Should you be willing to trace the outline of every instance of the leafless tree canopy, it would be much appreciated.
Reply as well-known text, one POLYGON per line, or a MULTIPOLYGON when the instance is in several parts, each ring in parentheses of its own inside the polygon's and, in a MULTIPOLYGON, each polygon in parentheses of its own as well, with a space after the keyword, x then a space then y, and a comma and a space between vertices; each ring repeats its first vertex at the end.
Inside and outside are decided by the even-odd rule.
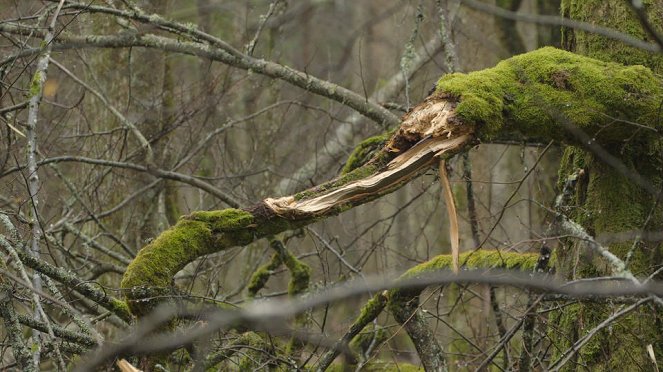
POLYGON ((658 370, 663 356, 663 254, 661 106, 663 101, 662 3, 621 0, 134 0, 72 1, 0 0, 0 370, 57 370, 184 371, 223 370, 394 370, 461 371, 658 370))

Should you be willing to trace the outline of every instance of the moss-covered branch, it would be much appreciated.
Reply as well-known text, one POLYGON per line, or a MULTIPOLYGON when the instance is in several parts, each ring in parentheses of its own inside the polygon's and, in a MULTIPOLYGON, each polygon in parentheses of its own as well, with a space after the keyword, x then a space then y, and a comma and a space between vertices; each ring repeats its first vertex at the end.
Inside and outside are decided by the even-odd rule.
MULTIPOLYGON (((416 348, 426 370, 446 370, 446 363, 440 347, 423 314, 420 310, 419 297, 422 289, 410 290, 392 290, 389 294, 389 309, 397 321, 402 324, 416 348)), ((462 254, 459 260, 465 268, 497 268, 527 271, 533 271, 539 259, 539 254, 532 253, 502 252, 495 250, 479 250, 462 254)), ((403 274, 402 278, 411 278, 426 273, 442 270, 449 270, 452 266, 452 255, 440 255, 422 264, 415 266, 403 274)))
MULTIPOLYGON (((579 144, 579 140, 568 128, 578 128, 599 143, 610 144, 628 139, 644 145, 645 151, 653 151, 659 140, 649 134, 661 127, 657 120, 660 100, 663 96, 660 78, 642 66, 625 66, 596 60, 551 48, 543 49, 509 59, 490 69, 469 74, 452 74, 441 79, 434 94, 404 117, 400 127, 389 139, 375 138, 357 151, 341 176, 321 185, 291 196, 273 199, 269 198, 251 208, 196 212, 184 217, 172 228, 162 234, 142 250, 128 268, 122 281, 132 312, 140 316, 150 309, 145 299, 167 292, 174 275, 187 264, 199 257, 232 247, 246 245, 258 239, 312 223, 376 199, 402 186, 437 162, 438 158, 447 158, 468 148, 476 137, 490 139, 518 132, 528 137, 579 144), (369 161, 365 161, 367 152, 374 154, 369 161)), ((415 269, 438 268, 445 263, 442 257, 415 269)), ((471 266, 474 261, 488 258, 477 253, 467 258, 466 265, 471 266)), ((508 258, 501 266, 511 268, 508 253, 501 256, 508 258)))
POLYGON ((321 359, 316 369, 319 372, 325 371, 333 362, 336 358, 363 329, 379 315, 387 304, 387 298, 385 293, 378 293, 366 303, 361 310, 360 314, 350 327, 349 329, 333 346, 321 359))
POLYGON ((488 139, 506 136, 510 133, 519 132, 527 137, 546 141, 555 140, 586 146, 568 129, 573 126, 586 133, 592 140, 602 144, 621 142, 634 136, 631 140, 649 144, 657 139, 652 133, 663 128, 660 122, 660 103, 663 96, 663 86, 660 78, 644 66, 626 66, 602 61, 547 47, 502 61, 496 67, 468 74, 451 74, 439 79, 436 94, 460 100, 455 112, 458 118, 465 122, 479 125, 478 133, 481 138, 488 139))
MULTIPOLYGON (((244 246, 258 239, 306 225, 376 199, 397 189, 411 180, 436 163, 438 158, 448 158, 463 150, 472 143, 472 126, 460 126, 452 120, 454 104, 444 101, 432 100, 425 102, 405 117, 401 127, 368 162, 328 182, 295 195, 276 199, 267 199, 251 208, 195 212, 180 219, 177 224, 142 249, 126 270, 121 285, 126 292, 132 312, 137 315, 143 315, 157 303, 151 299, 168 295, 173 276, 187 264, 202 256, 236 246, 244 246)), ((286 256, 282 256, 284 262, 297 278, 293 283, 292 292, 301 292, 302 278, 308 276, 308 271, 286 256)))
MULTIPOLYGON (((425 319, 414 314, 418 306, 418 296, 422 290, 414 291, 410 290, 406 291, 395 290, 390 292, 378 293, 363 306, 358 317, 352 324, 349 329, 320 360, 316 371, 323 371, 331 365, 334 360, 364 328, 378 316, 389 303, 390 309, 401 323, 405 325, 406 330, 410 336, 419 339, 422 333, 425 337, 421 340, 433 340, 435 349, 437 344, 432 335, 425 331, 426 326, 425 319), (414 321, 417 323, 408 325, 409 321, 414 321), (404 307, 403 302, 407 302, 404 307)), ((500 268, 526 271, 532 271, 536 268, 540 258, 540 254, 509 252, 502 252, 494 250, 481 250, 465 253, 460 256, 460 262, 464 264, 463 268, 479 269, 500 268)), ((447 254, 437 256, 430 260, 414 267, 402 275, 402 279, 412 278, 422 274, 442 270, 450 270, 452 266, 452 256, 447 254)), ((427 361, 429 366, 436 365, 445 366, 443 359, 436 362, 427 361)), ((426 352, 431 353, 435 350, 428 350, 426 352)), ((436 350, 442 350, 438 345, 436 350)), ((416 346, 418 341, 413 340, 416 346)))

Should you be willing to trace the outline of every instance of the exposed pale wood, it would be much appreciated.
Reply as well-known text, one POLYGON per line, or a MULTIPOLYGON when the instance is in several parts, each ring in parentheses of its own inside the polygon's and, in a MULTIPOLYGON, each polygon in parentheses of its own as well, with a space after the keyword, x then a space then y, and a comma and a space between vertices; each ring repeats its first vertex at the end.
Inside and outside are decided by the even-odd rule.
POLYGON ((142 371, 135 367, 126 360, 125 359, 121 359, 116 362, 117 367, 123 372, 142 372, 142 371))
POLYGON ((450 229, 449 233, 450 235, 450 241, 452 253, 452 269, 456 274, 459 270, 459 232, 458 221, 454 197, 452 192, 448 174, 446 168, 446 164, 445 160, 440 160, 439 165, 439 172, 440 182, 443 190, 443 194, 448 213, 450 229))
POLYGON ((438 158, 449 152, 455 152, 473 139, 471 127, 458 125, 454 119, 454 103, 440 98, 432 97, 406 115, 400 129, 383 150, 395 153, 402 152, 381 169, 372 175, 349 183, 338 188, 307 199, 298 200, 293 196, 265 199, 264 203, 277 215, 287 215, 291 217, 313 216, 323 214, 333 208, 342 206, 364 197, 368 194, 380 194, 413 177, 420 172, 436 163, 438 158), (408 144, 406 148, 403 144, 408 144))

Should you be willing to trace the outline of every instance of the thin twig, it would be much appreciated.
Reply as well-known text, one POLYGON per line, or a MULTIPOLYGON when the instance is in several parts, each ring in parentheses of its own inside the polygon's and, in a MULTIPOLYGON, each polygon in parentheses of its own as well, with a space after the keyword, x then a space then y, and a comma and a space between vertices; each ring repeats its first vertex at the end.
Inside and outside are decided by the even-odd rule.
POLYGON ((581 338, 576 341, 570 348, 562 353, 561 357, 549 366, 548 370, 552 372, 559 371, 574 355, 602 329, 611 325, 619 318, 633 311, 643 304, 652 300, 650 296, 637 302, 614 313, 587 333, 581 338))
MULTIPOLYGON (((43 233, 39 219, 39 202, 38 193, 41 187, 38 175, 37 152, 37 124, 40 104, 43 94, 44 85, 46 81, 52 45, 55 35, 55 29, 58 16, 65 0, 60 0, 52 15, 51 20, 43 37, 43 46, 40 51, 36 66, 29 89, 30 95, 28 107, 27 130, 26 129, 27 145, 28 190, 31 203, 31 217, 32 233, 29 252, 33 257, 38 257, 40 253, 40 241, 43 233)), ((41 336, 39 331, 33 335, 33 343, 35 347, 33 355, 33 366, 38 369, 40 362, 41 336)), ((36 319, 41 319, 48 324, 48 319, 41 305, 39 295, 34 291, 32 297, 34 302, 36 319)), ((54 344, 54 351, 61 369, 65 370, 65 365, 58 347, 54 344)), ((39 274, 34 274, 32 281, 33 287, 37 290, 41 290, 42 284, 39 274)), ((54 338, 50 325, 48 335, 54 338)))
POLYGON ((561 26, 581 30, 589 33, 596 34, 620 41, 628 45, 651 52, 661 53, 663 48, 657 44, 643 41, 628 34, 620 32, 614 29, 596 25, 585 22, 575 21, 564 17, 530 14, 509 11, 499 7, 475 0, 459 0, 466 6, 497 16, 517 21, 544 25, 561 26))

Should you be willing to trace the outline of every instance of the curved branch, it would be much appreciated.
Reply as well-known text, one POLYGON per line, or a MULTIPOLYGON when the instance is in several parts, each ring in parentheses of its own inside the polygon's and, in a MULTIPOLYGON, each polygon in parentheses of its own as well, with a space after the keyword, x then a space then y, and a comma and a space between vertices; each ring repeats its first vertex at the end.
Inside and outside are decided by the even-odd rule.
MULTIPOLYGON (((188 175, 171 171, 154 168, 132 163, 108 160, 90 158, 79 156, 60 156, 44 159, 38 162, 38 165, 44 165, 53 163, 68 162, 77 162, 98 165, 120 168, 149 173, 156 177, 174 180, 199 188, 218 198, 227 204, 232 207, 239 207, 240 203, 231 196, 222 190, 210 184, 188 175)), ((25 166, 18 166, 9 169, 0 175, 0 178, 25 168, 25 166)))
MULTIPOLYGON (((479 138, 490 139, 516 132, 532 138, 558 141, 581 146, 622 144, 625 138, 638 144, 637 148, 645 154, 658 148, 661 139, 651 133, 658 133, 662 126, 658 121, 659 103, 663 97, 662 81, 649 70, 640 66, 627 67, 580 56, 551 48, 546 48, 501 62, 494 68, 469 74, 451 74, 440 79, 435 93, 405 116, 399 128, 373 156, 369 161, 329 182, 293 195, 279 198, 268 198, 250 208, 195 212, 182 218, 176 225, 142 249, 127 269, 121 284, 126 293, 131 311, 138 316, 146 316, 171 290, 172 277, 186 265, 199 257, 237 246, 245 246, 258 239, 310 224, 379 198, 397 189, 439 162, 465 150, 479 138)), ((403 323, 418 349, 428 369, 444 368, 441 351, 418 309, 417 291, 408 293, 394 292, 390 306, 396 318, 403 323)), ((128 36, 127 44, 157 45, 163 38, 152 35, 128 36)), ((512 265, 507 257, 500 267, 526 267, 527 261, 512 265)), ((191 43, 180 43, 166 48, 194 48, 191 43)), ((475 253, 467 259, 468 264, 483 257, 475 253)), ((114 42, 118 39, 102 39, 94 41, 101 44, 114 42)), ((435 260, 427 265, 433 267, 442 263, 435 260)), ((206 49, 205 53, 214 54, 220 52, 206 49)))
MULTIPOLYGON (((350 90, 287 66, 242 54, 233 54, 224 49, 201 43, 175 40, 157 35, 128 32, 115 35, 97 35, 79 36, 63 32, 58 35, 53 46, 53 50, 60 50, 90 48, 118 48, 141 47, 157 49, 165 51, 186 54, 221 62, 228 65, 281 80, 321 96, 329 98, 353 109, 386 128, 396 126, 399 122, 398 117, 385 108, 350 90)), ((0 32, 39 35, 40 31, 22 26, 6 23, 0 25, 0 32)), ((34 55, 41 51, 37 48, 23 50, 0 61, 0 67, 16 59, 34 55)))
POLYGON ((626 281, 615 279, 601 281, 593 280, 579 280, 571 282, 564 282, 545 275, 499 270, 461 270, 457 275, 447 270, 435 272, 415 278, 393 280, 388 276, 370 277, 331 287, 306 296, 269 301, 256 301, 241 309, 197 308, 165 305, 160 307, 136 326, 134 332, 87 355, 75 370, 80 371, 89 371, 118 355, 141 355, 160 352, 184 345, 188 345, 216 333, 220 330, 236 327, 240 325, 259 330, 271 329, 292 317, 315 308, 334 303, 338 303, 356 296, 396 288, 406 290, 453 283, 460 284, 486 284, 504 286, 511 286, 543 292, 564 294, 574 298, 593 299, 620 296, 630 296, 647 297, 653 295, 663 295, 663 283, 652 281, 639 285, 626 281), (197 327, 184 332, 156 334, 149 342, 144 342, 147 337, 169 320, 184 317, 206 320, 205 327, 197 327))

